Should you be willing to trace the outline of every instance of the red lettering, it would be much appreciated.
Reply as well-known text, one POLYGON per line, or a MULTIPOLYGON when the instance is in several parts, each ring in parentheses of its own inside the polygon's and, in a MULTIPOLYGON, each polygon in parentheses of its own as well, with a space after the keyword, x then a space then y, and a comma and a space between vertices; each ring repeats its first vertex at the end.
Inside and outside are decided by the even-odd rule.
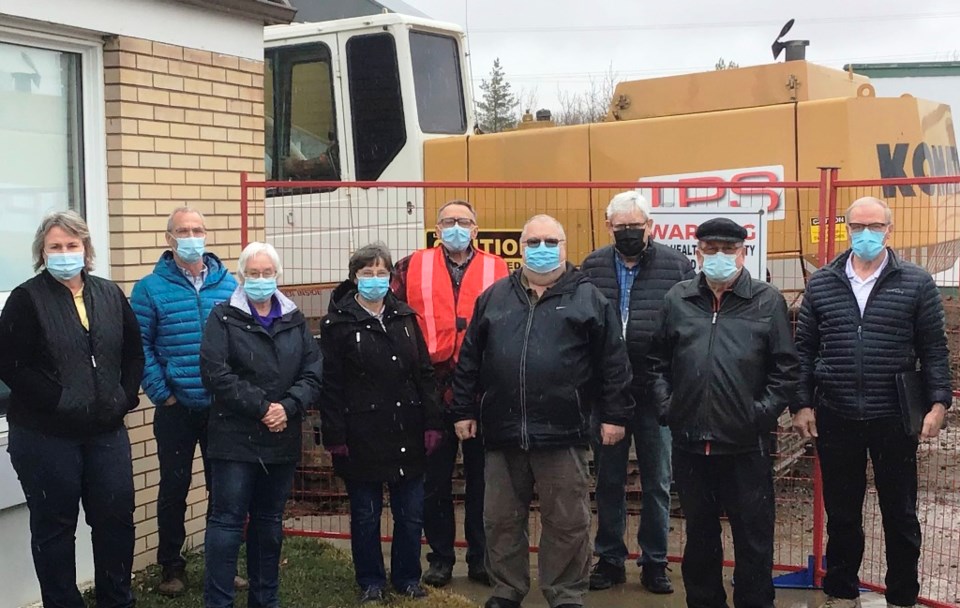
POLYGON ((654 223, 652 236, 655 240, 660 241, 666 239, 667 229, 666 224, 654 223))
POLYGON ((723 183, 724 179, 717 177, 698 177, 696 178, 689 178, 680 180, 681 183, 695 183, 705 185, 707 188, 694 186, 679 188, 679 207, 683 208, 687 207, 691 204, 714 202, 722 199, 726 192, 726 188, 718 186, 713 186, 714 190, 712 193, 693 195, 690 191, 701 191, 711 187, 712 184, 723 183))
POLYGON ((756 237, 756 226, 753 224, 745 224, 743 226, 747 232, 746 240, 754 240, 756 237))
MULTIPOLYGON (((734 194, 743 195, 769 197, 769 202, 767 206, 767 211, 772 212, 778 208, 780 203, 780 195, 775 189, 766 188, 738 186, 731 189, 734 194)), ((754 171, 750 172, 744 172, 733 176, 730 181, 740 183, 751 183, 751 180, 770 182, 777 182, 777 176, 773 172, 763 171, 754 171)), ((739 207, 741 202, 732 198, 729 203, 729 207, 739 207)))
POLYGON ((687 224, 686 227, 686 233, 685 238, 689 240, 696 240, 696 231, 698 227, 696 224, 687 224))
POLYGON ((675 224, 671 226, 668 239, 680 239, 684 238, 683 235, 683 231, 679 225, 675 224))

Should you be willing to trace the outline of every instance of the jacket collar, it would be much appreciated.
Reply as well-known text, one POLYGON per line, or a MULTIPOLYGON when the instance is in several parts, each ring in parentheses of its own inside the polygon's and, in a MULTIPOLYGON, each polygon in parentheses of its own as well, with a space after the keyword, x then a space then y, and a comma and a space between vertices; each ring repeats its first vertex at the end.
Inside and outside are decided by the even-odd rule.
MULTIPOLYGON (((655 241, 651 238, 647 241, 647 245, 638 256, 636 267, 642 267, 649 263, 654 259, 656 252, 655 241)), ((613 243, 598 250, 604 257, 603 258, 611 267, 615 267, 616 259, 619 255, 613 243)))
MULTIPOLYGON (((249 301, 243 289, 242 285, 238 285, 231 296, 230 301, 230 307, 239 311, 248 316, 252 316, 249 310, 249 301)), ((275 295, 279 302, 281 307, 281 314, 284 318, 289 314, 297 310, 297 305, 280 291, 276 290, 275 295)))
MULTIPOLYGON (((174 259, 172 251, 168 250, 161 255, 154 268, 154 273, 171 282, 186 283, 186 278, 174 259)), ((207 269, 207 275, 204 285, 219 283, 227 273, 227 269, 216 255, 207 251, 202 257, 207 269)))
MULTIPOLYGON (((329 314, 339 316, 341 320, 364 321, 370 317, 369 313, 356 301, 357 287, 353 281, 345 280, 333 292, 328 309, 329 314)), ((389 290, 384 298, 384 318, 395 316, 415 315, 415 311, 406 303, 398 298, 389 290)))
MULTIPOLYGON (((751 299, 754 294, 752 279, 748 270, 744 267, 732 286, 729 290, 742 299, 751 299)), ((700 272, 695 278, 687 282, 683 289, 682 297, 688 299, 698 297, 703 293, 710 293, 711 291, 702 272, 700 272)))
MULTIPOLYGON (((852 249, 848 249, 840 254, 824 268, 830 272, 838 276, 841 280, 848 281, 846 274, 846 265, 848 260, 852 254, 852 249)), ((879 279, 893 272, 898 272, 902 266, 901 260, 895 251, 891 247, 886 247, 888 258, 886 268, 881 272, 879 279)))
MULTIPOLYGON (((551 287, 545 291, 541 299, 554 295, 570 293, 575 291, 580 282, 587 281, 587 277, 572 264, 567 261, 565 270, 556 283, 551 287)), ((514 271, 510 276, 511 283, 520 295, 526 298, 526 290, 522 283, 521 278, 523 271, 522 266, 514 271)))

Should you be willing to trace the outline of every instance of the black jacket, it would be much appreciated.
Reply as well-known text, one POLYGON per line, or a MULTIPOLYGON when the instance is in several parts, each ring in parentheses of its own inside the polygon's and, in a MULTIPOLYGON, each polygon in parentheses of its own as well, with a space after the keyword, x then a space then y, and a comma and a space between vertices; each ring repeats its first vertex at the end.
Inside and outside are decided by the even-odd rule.
POLYGON ((626 425, 633 416, 633 400, 628 391, 632 375, 615 308, 579 271, 569 266, 558 282, 534 304, 521 282, 522 268, 495 283, 480 296, 464 340, 454 378, 453 420, 479 419, 486 449, 519 448, 527 450, 588 444, 591 408, 596 408, 596 417, 603 423, 626 425))
POLYGON ((389 292, 384 301, 383 326, 354 299, 358 289, 352 281, 346 281, 333 292, 328 314, 322 319, 320 341, 324 359, 324 383, 320 406, 323 444, 327 447, 347 445, 349 457, 334 457, 335 470, 342 478, 363 481, 391 482, 421 475, 425 465, 424 430, 442 428, 433 372, 426 344, 412 309, 389 292))
POLYGON ((797 331, 797 345, 801 359, 802 381, 800 398, 793 408, 793 412, 802 407, 827 407, 846 418, 867 419, 900 415, 897 392, 894 377, 898 372, 916 369, 917 361, 921 363, 927 399, 930 403, 941 402, 948 408, 952 401, 951 378, 941 296, 930 274, 915 264, 900 260, 892 249, 887 249, 889 260, 874 286, 862 317, 846 271, 849 250, 812 276, 805 291, 797 331))
MULTIPOLYGON (((647 354, 657 326, 658 316, 666 294, 676 283, 693 278, 695 273, 688 258, 676 249, 651 241, 639 256, 637 273, 630 291, 629 318, 626 325, 626 343, 633 374, 633 394, 639 406, 646 401, 644 375, 647 354)), ((583 262, 581 270, 614 306, 621 323, 620 304, 621 293, 615 260, 616 252, 614 245, 610 245, 592 252, 583 262)))
POLYGON ((716 300, 702 276, 678 284, 668 292, 661 313, 662 317, 649 355, 647 381, 662 418, 672 429, 675 448, 700 453, 736 453, 766 450, 765 441, 782 411, 796 399, 799 376, 799 364, 784 299, 776 288, 767 283, 751 279, 745 268, 717 307, 716 300))
POLYGON ((302 451, 301 428, 305 410, 316 408, 321 383, 321 363, 319 350, 303 315, 289 299, 277 292, 282 314, 269 329, 262 327, 252 316, 243 288, 239 286, 229 301, 215 305, 206 323, 200 350, 200 363, 202 380, 212 399, 208 433, 208 458, 271 464, 298 462, 302 451), (288 418, 286 429, 274 434, 261 421, 271 402, 281 403, 288 418))
POLYGON ((124 415, 139 404, 139 386, 144 367, 144 357, 136 318, 125 296, 117 285, 105 279, 84 273, 83 295, 90 331, 83 327, 70 291, 45 270, 14 290, 7 301, 0 319, 0 377, 11 389, 8 417, 10 422, 39 432, 62 437, 83 437, 114 430, 122 425, 124 415))

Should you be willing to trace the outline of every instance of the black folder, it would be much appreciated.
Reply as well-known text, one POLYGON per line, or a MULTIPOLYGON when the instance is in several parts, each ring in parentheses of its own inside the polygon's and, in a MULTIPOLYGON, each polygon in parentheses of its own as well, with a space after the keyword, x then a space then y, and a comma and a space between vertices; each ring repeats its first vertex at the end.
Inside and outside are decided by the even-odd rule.
POLYGON ((909 436, 916 437, 921 433, 925 416, 930 412, 932 404, 927 399, 920 370, 897 373, 895 377, 904 430, 909 436))

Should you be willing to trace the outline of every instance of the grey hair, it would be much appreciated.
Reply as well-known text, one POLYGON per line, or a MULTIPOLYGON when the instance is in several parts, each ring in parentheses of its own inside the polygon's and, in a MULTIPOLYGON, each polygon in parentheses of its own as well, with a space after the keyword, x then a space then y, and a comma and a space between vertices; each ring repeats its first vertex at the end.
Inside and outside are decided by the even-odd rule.
POLYGON ((166 232, 173 234, 175 219, 177 215, 187 213, 195 213, 200 217, 201 223, 205 226, 205 218, 201 212, 188 206, 182 206, 173 210, 168 217, 166 232))
POLYGON ((534 222, 547 221, 554 223, 559 232, 559 238, 565 240, 566 238, 565 232, 562 224, 555 217, 545 214, 538 214, 528 219, 526 223, 524 224, 521 235, 521 241, 525 241, 528 227, 534 222))
POLYGON ((281 275, 283 271, 279 256, 275 248, 270 243, 255 242, 251 242, 244 248, 239 257, 237 276, 240 283, 244 281, 246 268, 249 261, 258 255, 263 254, 269 257, 273 265, 277 276, 281 275))
POLYGON ((862 197, 854 201, 847 209, 845 213, 845 217, 848 222, 852 211, 856 208, 870 204, 875 204, 881 206, 884 210, 886 224, 893 224, 893 216, 891 208, 886 201, 878 198, 868 196, 866 197, 862 197))
POLYGON ((626 191, 618 194, 612 197, 606 209, 606 220, 619 213, 628 213, 638 209, 644 216, 645 220, 650 220, 652 213, 652 207, 648 201, 638 191, 626 191))
POLYGON ((348 276, 349 280, 354 281, 358 271, 368 266, 375 265, 377 261, 381 261, 388 271, 393 274, 393 265, 391 253, 389 249, 385 243, 378 241, 357 249, 351 256, 348 263, 348 276))
POLYGON ((94 269, 95 252, 92 242, 88 226, 83 217, 73 210, 51 212, 43 218, 37 230, 32 244, 33 268, 35 272, 40 270, 45 264, 43 254, 45 246, 45 239, 51 228, 58 227, 74 237, 81 239, 84 249, 84 256, 85 270, 89 272, 94 269))
POLYGON ((477 216, 475 209, 472 204, 464 200, 454 199, 443 204, 437 211, 437 218, 439 223, 440 216, 445 209, 451 206, 461 206, 468 209, 476 222, 477 216))

